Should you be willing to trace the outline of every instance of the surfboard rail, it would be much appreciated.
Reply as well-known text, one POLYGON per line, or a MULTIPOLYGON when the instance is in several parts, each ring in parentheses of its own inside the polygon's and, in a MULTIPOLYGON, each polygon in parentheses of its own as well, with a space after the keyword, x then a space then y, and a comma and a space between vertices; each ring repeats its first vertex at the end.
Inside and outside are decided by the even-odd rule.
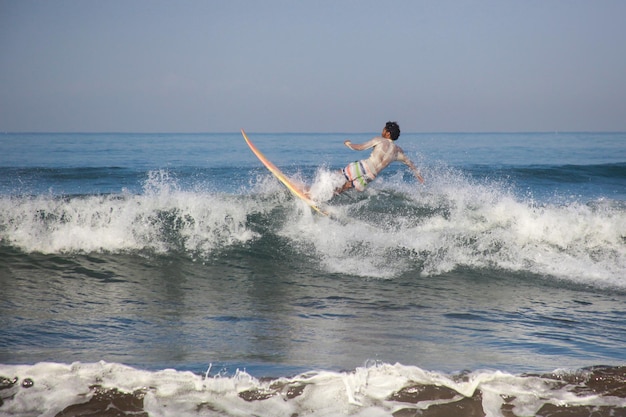
POLYGON ((328 217, 328 213, 320 208, 314 201, 309 198, 306 191, 300 186, 296 184, 288 177, 265 156, 248 137, 243 128, 241 129, 241 133, 247 144, 252 151, 263 164, 278 180, 284 184, 291 193, 305 202, 313 209, 317 212, 328 217))

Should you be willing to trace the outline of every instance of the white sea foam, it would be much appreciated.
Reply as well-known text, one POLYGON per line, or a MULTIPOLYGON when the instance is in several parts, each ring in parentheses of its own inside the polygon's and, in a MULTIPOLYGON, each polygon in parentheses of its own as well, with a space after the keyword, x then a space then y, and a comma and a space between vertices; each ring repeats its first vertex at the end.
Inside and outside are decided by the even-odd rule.
POLYGON ((310 189, 310 193, 314 201, 325 202, 329 201, 334 197, 336 189, 344 185, 345 179, 341 173, 337 171, 329 171, 325 168, 321 168, 316 171, 316 176, 310 189))
POLYGON ((368 367, 362 367, 350 372, 317 371, 275 380, 260 380, 243 371, 238 371, 232 376, 219 375, 206 377, 188 372, 166 370, 150 372, 114 363, 99 362, 70 364, 40 363, 33 365, 0 365, 0 375, 22 381, 29 377, 34 383, 31 388, 15 387, 3 392, 5 403, 0 411, 6 415, 17 416, 39 415, 43 417, 59 415, 68 405, 85 403, 92 397, 94 385, 127 393, 139 393, 143 398, 143 410, 153 416, 196 416, 209 411, 212 415, 231 416, 266 415, 277 416, 305 415, 314 416, 341 415, 366 416, 385 416, 400 410, 422 409, 439 404, 453 403, 465 397, 471 397, 479 390, 482 394, 481 405, 487 415, 500 415, 506 400, 518 415, 534 415, 543 404, 554 403, 569 406, 586 405, 616 407, 623 406, 623 399, 609 396, 574 394, 568 391, 567 387, 545 378, 513 375, 497 371, 477 371, 458 378, 412 366, 384 364, 368 367), (453 398, 443 399, 432 398, 415 403, 398 400, 391 395, 407 387, 429 385, 448 388, 457 394, 453 398))
MULTIPOLYGON (((44 253, 150 251, 166 253, 171 251, 203 256, 231 246, 254 241, 259 235, 259 225, 250 224, 250 215, 264 215, 263 227, 275 227, 269 232, 283 235, 309 255, 313 254, 326 272, 380 278, 393 278, 409 271, 431 276, 449 272, 461 267, 503 269, 565 279, 586 285, 626 288, 626 210, 620 202, 605 200, 588 202, 536 203, 532 198, 520 199, 501 184, 474 182, 451 170, 428 171, 429 182, 424 186, 404 181, 401 174, 376 181, 362 194, 351 193, 340 197, 337 204, 326 204, 334 217, 329 218, 313 215, 304 203, 294 198, 270 175, 260 175, 242 195, 212 193, 201 189, 184 190, 164 171, 154 171, 146 182, 142 194, 93 195, 80 197, 38 196, 0 197, 0 231, 3 244, 13 245, 24 251, 44 253), (276 208, 287 217, 271 218, 276 208)), ((319 170, 313 189, 320 200, 335 187, 333 172, 319 170)))
POLYGON ((539 204, 531 199, 519 199, 503 185, 475 183, 451 171, 444 171, 423 188, 392 178, 388 184, 373 184, 366 192, 366 197, 352 204, 332 208, 341 221, 298 216, 285 228, 284 233, 294 240, 313 245, 326 269, 331 272, 385 278, 397 276, 421 263, 421 273, 428 276, 445 273, 460 267, 481 268, 497 268, 556 277, 589 285, 626 288, 626 212, 619 202, 603 201, 585 203, 571 202, 564 204, 539 204), (398 209, 397 195, 383 196, 389 200, 389 213, 369 209, 382 187, 396 189, 405 200, 400 202, 406 209, 398 209))
POLYGON ((0 224, 3 241, 27 252, 57 253, 70 252, 85 253, 103 251, 113 252, 150 250, 159 253, 181 249, 185 251, 206 253, 218 248, 253 239, 256 235, 246 227, 246 216, 250 209, 247 204, 252 202, 204 192, 180 190, 174 181, 165 174, 157 172, 152 174, 145 185, 145 193, 140 195, 125 194, 59 198, 55 196, 41 195, 33 197, 0 197, 0 224), (176 234, 175 241, 168 241, 168 234, 176 234))

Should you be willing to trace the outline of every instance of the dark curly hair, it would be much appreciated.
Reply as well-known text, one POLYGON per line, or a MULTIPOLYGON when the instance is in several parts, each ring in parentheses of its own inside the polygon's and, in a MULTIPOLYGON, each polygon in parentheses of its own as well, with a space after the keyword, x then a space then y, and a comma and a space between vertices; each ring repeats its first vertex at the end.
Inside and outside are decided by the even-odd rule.
POLYGON ((397 140, 400 135, 400 128, 397 122, 392 122, 390 121, 386 123, 385 128, 390 134, 392 140, 397 140))

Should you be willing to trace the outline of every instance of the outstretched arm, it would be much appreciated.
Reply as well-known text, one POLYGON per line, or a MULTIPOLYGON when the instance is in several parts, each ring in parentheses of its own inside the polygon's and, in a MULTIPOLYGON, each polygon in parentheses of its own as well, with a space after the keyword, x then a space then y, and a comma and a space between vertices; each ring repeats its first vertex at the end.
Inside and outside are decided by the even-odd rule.
POLYGON ((424 180, 421 175, 420 171, 406 155, 403 152, 399 154, 399 158, 398 159, 410 168, 413 173, 420 183, 424 184, 424 180))
POLYGON ((421 184, 425 183, 424 182, 424 180, 422 176, 421 175, 420 170, 415 167, 413 163, 409 160, 409 163, 407 164, 421 184))
POLYGON ((350 140, 346 140, 344 141, 344 145, 353 150, 362 151, 370 148, 374 146, 379 143, 380 138, 374 138, 369 141, 362 144, 353 144, 350 140))

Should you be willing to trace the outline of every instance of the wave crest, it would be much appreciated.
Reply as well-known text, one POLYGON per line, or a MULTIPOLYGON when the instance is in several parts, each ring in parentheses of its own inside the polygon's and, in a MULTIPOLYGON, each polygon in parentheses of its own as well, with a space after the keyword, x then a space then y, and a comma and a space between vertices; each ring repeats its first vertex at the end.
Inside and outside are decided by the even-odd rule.
MULTIPOLYGON (((325 272, 380 278, 393 278, 407 273, 431 276, 448 273, 460 268, 505 270, 558 277, 586 285, 626 288, 626 207, 622 201, 603 199, 589 202, 539 203, 530 198, 519 198, 502 183, 479 182, 447 169, 430 175, 431 181, 424 188, 403 181, 401 174, 373 183, 365 193, 348 193, 334 198, 329 208, 335 215, 333 219, 313 215, 305 204, 295 199, 269 176, 262 175, 240 194, 214 193, 200 188, 184 190, 167 171, 155 171, 149 175, 141 194, 120 193, 107 195, 68 196, 9 196, 0 198, 0 230, 3 245, 15 246, 27 253, 148 252, 210 258, 232 249, 248 251, 251 242, 272 246, 276 238, 288 241, 295 254, 312 261, 325 272)), ((284 258, 276 246, 262 249, 279 260, 284 258)))

